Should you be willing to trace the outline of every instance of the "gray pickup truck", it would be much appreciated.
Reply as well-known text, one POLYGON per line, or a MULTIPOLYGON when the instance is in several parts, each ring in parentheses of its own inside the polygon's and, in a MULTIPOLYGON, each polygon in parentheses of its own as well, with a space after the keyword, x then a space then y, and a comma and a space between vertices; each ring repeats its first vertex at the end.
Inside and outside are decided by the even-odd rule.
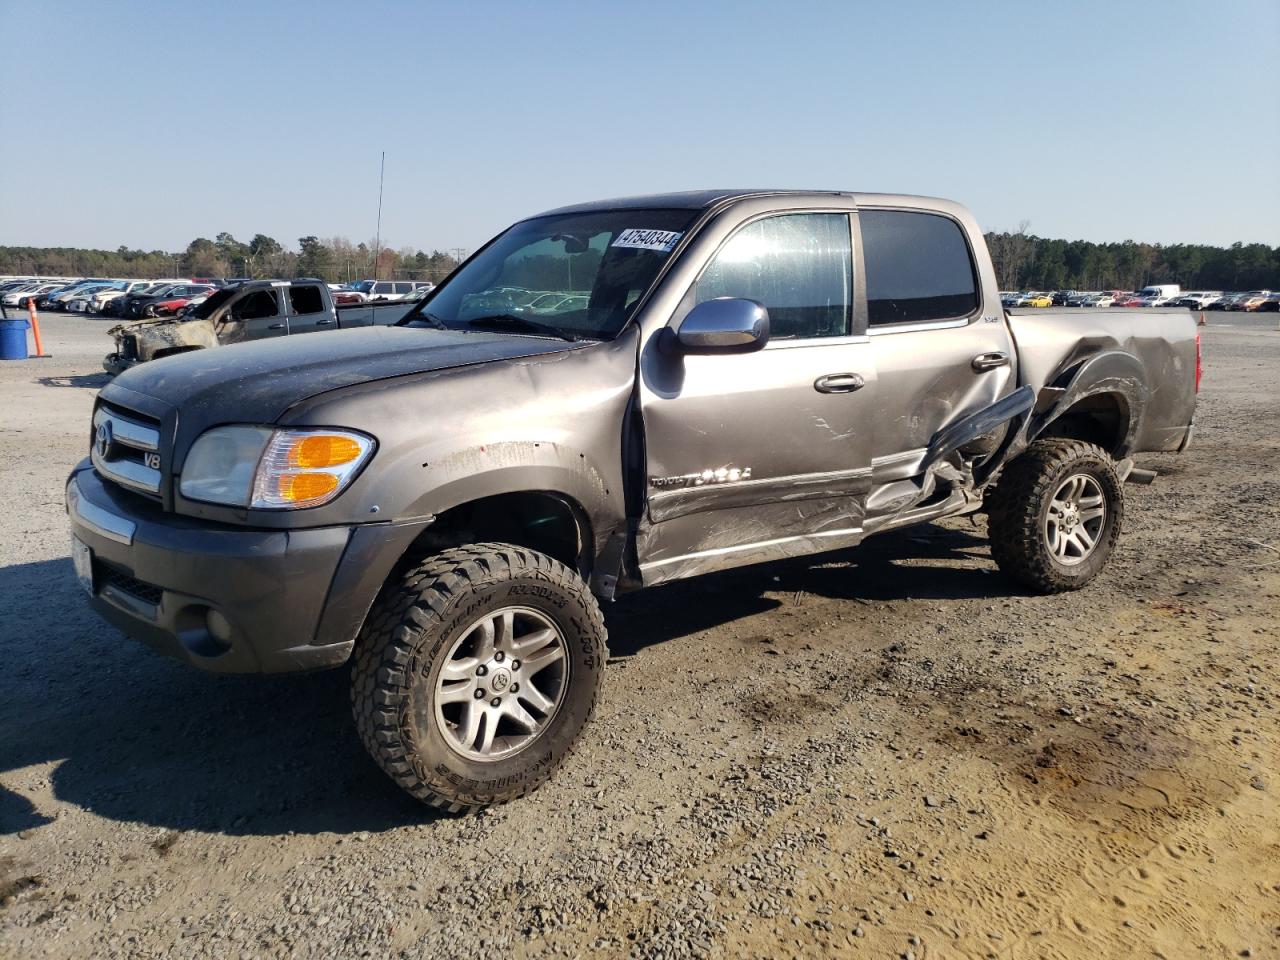
POLYGON ((180 315, 141 319, 116 325, 107 331, 115 340, 115 350, 104 358, 103 367, 109 374, 118 374, 140 363, 219 346, 290 335, 374 325, 396 324, 417 302, 401 300, 335 306, 327 284, 313 280, 261 280, 236 283, 213 292, 207 299, 180 315))
POLYGON ((747 564, 847 548, 876 533, 985 509, 995 562, 1020 588, 1043 592, 1081 588, 1102 570, 1121 530, 1124 479, 1152 479, 1129 459, 1141 451, 1181 451, 1190 440, 1199 378, 1199 339, 1186 310, 1005 312, 988 254, 972 215, 955 203, 915 197, 831 192, 722 191, 643 197, 572 206, 518 222, 487 244, 397 325, 246 344, 139 365, 102 389, 94 410, 91 455, 73 470, 66 489, 75 571, 104 619, 160 651, 210 671, 290 671, 350 665, 355 724, 373 758, 398 784, 423 801, 453 810, 512 799, 541 784, 564 758, 593 711, 607 654, 600 601, 650 585, 747 564), (567 291, 537 307, 525 302, 529 290, 567 291))

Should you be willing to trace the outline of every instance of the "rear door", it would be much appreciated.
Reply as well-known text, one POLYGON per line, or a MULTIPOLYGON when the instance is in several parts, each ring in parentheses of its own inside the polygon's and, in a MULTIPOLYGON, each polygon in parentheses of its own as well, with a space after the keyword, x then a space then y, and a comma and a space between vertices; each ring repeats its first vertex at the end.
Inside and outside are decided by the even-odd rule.
POLYGON ((868 331, 878 387, 876 426, 870 445, 872 478, 867 515, 869 520, 891 513, 913 494, 909 484, 920 481, 925 453, 934 435, 952 422, 983 409, 1011 392, 1016 387, 1015 352, 999 301, 985 303, 976 260, 962 225, 950 216, 923 210, 861 207, 857 216, 867 295, 868 331))
POLYGON ((326 306, 326 300, 319 284, 295 283, 284 289, 288 306, 288 331, 289 335, 321 331, 337 327, 336 314, 331 306, 326 306))

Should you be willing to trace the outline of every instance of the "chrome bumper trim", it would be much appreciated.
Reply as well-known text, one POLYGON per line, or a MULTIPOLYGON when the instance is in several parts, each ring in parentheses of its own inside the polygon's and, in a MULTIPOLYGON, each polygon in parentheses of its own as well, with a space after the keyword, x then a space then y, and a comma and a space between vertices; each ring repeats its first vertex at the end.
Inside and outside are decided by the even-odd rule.
POLYGON ((132 544, 137 525, 132 521, 117 515, 84 499, 80 493, 76 479, 72 477, 66 488, 66 504, 69 515, 84 526, 103 537, 128 546, 132 544))

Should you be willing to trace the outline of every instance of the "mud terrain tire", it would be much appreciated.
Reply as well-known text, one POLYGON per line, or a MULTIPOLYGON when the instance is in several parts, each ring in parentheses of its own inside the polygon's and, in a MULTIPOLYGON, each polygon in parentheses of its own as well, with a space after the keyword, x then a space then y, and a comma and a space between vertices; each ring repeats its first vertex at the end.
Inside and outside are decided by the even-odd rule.
POLYGON ((1105 566, 1121 531, 1124 503, 1122 485, 1110 455, 1097 445, 1073 439, 1053 438, 1034 441, 1024 453, 1005 466, 988 501, 989 538, 993 557, 1003 573, 1036 592, 1052 593, 1078 589, 1092 581, 1105 566), (1084 495, 1075 497, 1086 506, 1083 510, 1071 506, 1072 484, 1082 488, 1084 495), (1099 496, 1103 512, 1100 523, 1078 518, 1091 515, 1099 496), (1061 538, 1074 536, 1093 541, 1087 551, 1080 546, 1081 538, 1063 546, 1061 538))
POLYGON ((420 561, 384 587, 367 618, 353 654, 351 698, 356 727, 371 756, 396 783, 423 802, 452 812, 513 800, 539 787, 566 758, 593 711, 602 680, 606 653, 606 631, 598 604, 581 579, 568 567, 541 553, 503 543, 483 543, 448 549, 420 561), (517 656, 542 637, 552 638, 522 666, 517 656), (468 722, 474 709, 481 717, 472 733, 468 722))

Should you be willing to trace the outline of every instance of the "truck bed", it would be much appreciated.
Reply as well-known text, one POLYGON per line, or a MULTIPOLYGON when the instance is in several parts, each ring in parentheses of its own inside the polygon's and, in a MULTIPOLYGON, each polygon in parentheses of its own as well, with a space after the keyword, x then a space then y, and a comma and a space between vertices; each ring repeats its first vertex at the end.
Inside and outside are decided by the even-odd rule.
POLYGON ((1128 367, 1117 359, 1110 360, 1114 379, 1127 382, 1140 396, 1143 409, 1128 411, 1140 418, 1141 427, 1134 440, 1132 452, 1177 450, 1185 444, 1194 413, 1198 337, 1193 313, 1185 309, 1162 309, 1024 308, 1007 311, 1009 325, 1018 349, 1020 382, 1055 387, 1088 357, 1091 364, 1100 362, 1093 354, 1112 352, 1134 356, 1141 368, 1128 367), (1152 385, 1149 396, 1143 384, 1152 385))
POLYGON ((376 325, 393 325, 409 312, 419 301, 386 301, 336 305, 339 327, 343 328, 376 325))

